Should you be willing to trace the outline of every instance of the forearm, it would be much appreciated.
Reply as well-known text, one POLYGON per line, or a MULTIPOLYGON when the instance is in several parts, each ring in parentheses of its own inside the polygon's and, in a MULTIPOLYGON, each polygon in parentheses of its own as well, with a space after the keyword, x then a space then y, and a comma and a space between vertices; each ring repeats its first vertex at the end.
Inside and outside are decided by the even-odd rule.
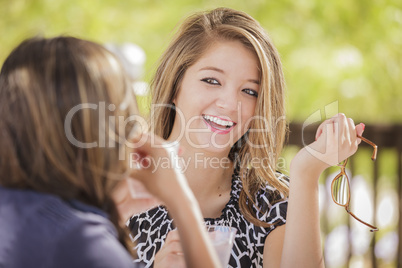
POLYGON ((207 267, 220 267, 218 259, 210 241, 204 224, 203 223, 203 218, 198 204, 193 194, 184 190, 178 192, 174 199, 167 205, 170 213, 175 222, 179 233, 186 262, 188 267, 198 267, 202 268, 207 267))
POLYGON ((323 267, 324 263, 322 251, 320 232, 318 179, 320 172, 311 170, 295 171, 291 170, 291 177, 285 237, 284 245, 283 249, 281 267, 323 267))
POLYGON ((321 173, 327 168, 345 160, 356 152, 359 142, 356 135, 362 135, 364 128, 363 123, 355 126, 353 120, 347 117, 343 114, 339 114, 321 123, 317 131, 316 141, 305 147, 297 153, 292 162, 290 168, 290 186, 287 219, 283 250, 281 264, 282 267, 324 267, 324 262, 322 252, 320 233, 318 184, 318 180, 321 173))

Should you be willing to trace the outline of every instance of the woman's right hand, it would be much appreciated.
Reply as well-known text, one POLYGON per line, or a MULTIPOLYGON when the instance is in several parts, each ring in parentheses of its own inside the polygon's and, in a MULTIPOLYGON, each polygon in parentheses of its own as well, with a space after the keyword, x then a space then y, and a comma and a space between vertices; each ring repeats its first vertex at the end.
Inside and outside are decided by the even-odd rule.
POLYGON ((121 218, 123 225, 129 220, 132 215, 140 213, 157 206, 161 204, 161 201, 156 198, 151 194, 143 193, 145 187, 137 180, 131 178, 127 178, 119 183, 114 190, 112 194, 121 218))
POLYGON ((137 137, 133 140, 137 146, 132 153, 136 154, 135 161, 138 167, 131 170, 130 177, 140 181, 150 193, 167 205, 175 200, 174 195, 175 194, 193 195, 184 176, 178 166, 174 163, 172 158, 175 157, 175 152, 169 151, 164 147, 165 141, 159 137, 144 132, 141 136, 137 137), (166 164, 162 167, 157 166, 162 163, 166 164), (166 163, 170 163, 167 166, 166 163))
POLYGON ((179 234, 177 230, 173 230, 168 233, 165 243, 155 256, 154 265, 155 268, 168 268, 172 267, 179 268, 186 268, 185 260, 183 252, 181 245, 179 234))
POLYGON ((165 245, 160 250, 155 258, 155 265, 161 265, 158 267, 187 267, 195 268, 216 267, 221 267, 219 260, 206 231, 201 211, 194 195, 190 188, 184 175, 173 159, 177 157, 176 152, 169 151, 166 147, 166 142, 161 138, 145 133, 133 140, 137 144, 137 148, 133 150, 137 155, 137 161, 139 161, 139 168, 132 169, 130 176, 141 181, 150 193, 160 200, 169 209, 169 214, 174 220, 179 231, 173 231, 168 234, 165 245), (169 165, 160 165, 160 160, 168 161, 169 165), (180 233, 181 238, 177 235, 180 233))

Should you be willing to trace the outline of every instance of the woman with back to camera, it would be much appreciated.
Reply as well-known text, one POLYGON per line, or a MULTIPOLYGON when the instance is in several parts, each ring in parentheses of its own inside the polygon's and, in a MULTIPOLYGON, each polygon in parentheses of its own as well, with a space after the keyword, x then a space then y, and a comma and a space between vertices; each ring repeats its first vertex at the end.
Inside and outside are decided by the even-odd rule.
MULTIPOLYGON (((321 247, 318 202, 318 179, 323 170, 338 163, 356 152, 360 140, 356 138, 356 134, 362 135, 364 124, 355 125, 352 120, 341 114, 323 122, 317 130, 316 141, 299 151, 290 164, 290 179, 276 171, 277 162, 281 152, 286 131, 284 100, 285 96, 285 85, 279 55, 267 34, 257 21, 245 13, 227 8, 220 8, 192 15, 183 22, 162 57, 151 86, 153 97, 151 109, 152 131, 168 141, 178 141, 184 150, 181 163, 190 186, 199 202, 206 225, 224 225, 237 228, 237 232, 228 267, 324 267, 321 247), (318 152, 313 157, 312 151, 318 152)), ((179 237, 173 232, 175 228, 166 208, 160 206, 133 216, 129 223, 132 235, 136 238, 138 259, 146 263, 148 267, 184 267, 184 260, 179 258, 167 259, 172 255, 177 255, 178 250, 171 247, 172 241, 180 241, 179 237)))
MULTIPOLYGON (((5 60, 0 75, 0 267, 143 267, 133 263, 133 246, 117 209, 115 200, 119 198, 115 191, 131 175, 143 182, 147 189, 168 206, 181 229, 182 240, 187 266, 192 267, 217 267, 217 259, 201 223, 202 219, 198 205, 184 177, 173 168, 151 172, 152 167, 130 170, 128 159, 129 153, 135 152, 144 159, 169 157, 164 148, 152 148, 150 134, 139 134, 132 138, 134 149, 128 143, 129 134, 136 125, 136 121, 129 119, 137 114, 136 104, 129 81, 117 59, 101 45, 92 42, 69 37, 46 38, 35 38, 24 41, 5 60)), ((154 137, 155 144, 162 145, 161 139, 154 137)))

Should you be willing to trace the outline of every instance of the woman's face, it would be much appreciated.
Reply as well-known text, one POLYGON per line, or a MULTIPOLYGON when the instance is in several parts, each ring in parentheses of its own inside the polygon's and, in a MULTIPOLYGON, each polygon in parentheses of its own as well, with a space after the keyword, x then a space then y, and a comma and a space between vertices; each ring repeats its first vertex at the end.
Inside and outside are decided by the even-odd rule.
POLYGON ((221 152, 228 153, 233 144, 244 135, 253 116, 259 92, 259 73, 257 56, 238 41, 221 41, 212 45, 197 62, 188 68, 184 76, 177 96, 174 100, 176 107, 176 116, 170 140, 179 140, 182 145, 189 145, 194 148, 205 149, 216 153, 221 152))

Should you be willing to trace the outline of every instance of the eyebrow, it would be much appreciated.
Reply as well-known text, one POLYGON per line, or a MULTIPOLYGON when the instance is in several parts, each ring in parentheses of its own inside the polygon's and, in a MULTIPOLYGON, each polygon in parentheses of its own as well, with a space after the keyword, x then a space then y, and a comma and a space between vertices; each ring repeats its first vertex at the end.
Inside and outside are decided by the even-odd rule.
MULTIPOLYGON (((214 67, 211 66, 207 66, 202 68, 198 71, 206 70, 210 70, 218 72, 224 74, 225 72, 221 69, 214 67)), ((246 80, 253 83, 254 83, 258 85, 260 85, 260 81, 259 80, 251 79, 246 80)))

